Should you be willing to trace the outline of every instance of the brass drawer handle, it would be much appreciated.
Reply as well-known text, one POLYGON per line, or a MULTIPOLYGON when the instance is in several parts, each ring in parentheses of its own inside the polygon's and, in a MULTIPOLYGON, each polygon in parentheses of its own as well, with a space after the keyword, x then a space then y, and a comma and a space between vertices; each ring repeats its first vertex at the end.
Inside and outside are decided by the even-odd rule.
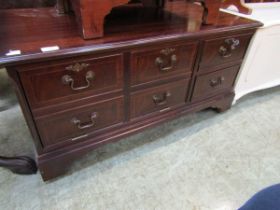
POLYGON ((65 85, 70 85, 71 89, 75 91, 83 90, 89 88, 91 86, 91 82, 94 78, 95 76, 94 72, 90 71, 89 70, 86 74, 85 79, 87 83, 87 85, 78 87, 75 87, 74 83, 75 83, 74 79, 69 75, 64 75, 62 78, 62 83, 65 85))
POLYGON ((208 82, 210 82, 210 86, 214 88, 220 85, 222 85, 225 80, 225 78, 223 77, 219 77, 215 79, 212 79, 208 82))
POLYGON ((90 66, 90 64, 84 63, 76 63, 73 65, 67 66, 65 69, 70 71, 77 72, 77 73, 85 69, 90 66))
POLYGON ((224 45, 222 45, 219 49, 219 53, 223 58, 227 58, 232 56, 232 51, 236 50, 239 45, 240 45, 240 41, 237 39, 233 38, 229 38, 224 41, 224 45))
POLYGON ((98 115, 95 111, 93 114, 92 112, 90 119, 91 121, 88 123, 82 123, 81 120, 77 119, 78 118, 74 118, 70 121, 75 125, 81 130, 82 130, 93 127, 93 125, 94 127, 96 123, 95 120, 98 116, 98 115))
POLYGON ((155 104, 155 105, 160 106, 167 104, 168 100, 168 99, 171 95, 171 93, 169 92, 164 93, 162 96, 155 95, 153 96, 153 100, 155 104))
POLYGON ((177 56, 174 54, 175 50, 174 48, 167 48, 165 49, 160 51, 160 55, 161 53, 164 57, 165 58, 159 57, 157 57, 155 61, 155 65, 158 66, 159 70, 162 72, 167 72, 173 69, 175 66, 177 62, 177 56), (167 57, 170 56, 169 58, 167 57), (167 65, 169 66, 166 66, 167 65))

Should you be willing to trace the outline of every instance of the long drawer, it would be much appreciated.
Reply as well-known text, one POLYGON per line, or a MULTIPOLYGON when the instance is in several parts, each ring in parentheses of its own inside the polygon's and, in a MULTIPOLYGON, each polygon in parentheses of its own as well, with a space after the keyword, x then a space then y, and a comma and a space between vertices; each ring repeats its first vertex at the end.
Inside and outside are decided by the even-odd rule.
POLYGON ((112 92, 121 91, 124 85, 123 76, 123 58, 122 54, 117 54, 115 55, 95 57, 89 56, 85 58, 74 58, 55 62, 32 65, 22 66, 18 69, 19 75, 29 102, 32 108, 37 108, 78 99, 81 99, 85 97, 101 95, 112 92))
POLYGON ((143 48, 131 51, 131 85, 133 86, 150 82, 152 82, 184 74, 185 75, 190 76, 192 72, 196 54, 197 48, 197 42, 193 42, 189 43, 175 43, 163 45, 162 47, 158 47, 143 48))
POLYGON ((43 117, 36 119, 37 127, 43 143, 44 147, 48 147, 53 146, 64 144, 71 144, 75 142, 85 140, 94 133, 98 133, 101 129, 105 129, 121 123, 124 121, 124 99, 125 98, 121 97, 116 98, 87 105, 75 108, 43 117))
POLYGON ((145 90, 135 92, 131 94, 131 115, 130 113, 131 118, 135 118, 144 116, 148 114, 154 113, 159 113, 167 111, 176 107, 184 104, 186 99, 188 87, 189 87, 189 80, 183 80, 178 82, 177 82, 159 86, 154 88, 149 88, 145 90))

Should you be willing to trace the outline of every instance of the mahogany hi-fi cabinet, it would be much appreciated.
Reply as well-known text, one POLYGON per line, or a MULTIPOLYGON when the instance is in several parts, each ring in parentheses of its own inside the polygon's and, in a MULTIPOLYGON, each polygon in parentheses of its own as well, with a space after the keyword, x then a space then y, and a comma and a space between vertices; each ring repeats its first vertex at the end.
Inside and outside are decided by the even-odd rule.
POLYGON ((181 1, 168 2, 163 10, 149 7, 121 7, 113 10, 107 18, 102 39, 84 40, 79 36, 75 17, 66 15, 57 15, 55 9, 40 9, 4 10, 0 12, 0 65, 6 68, 16 89, 22 109, 36 145, 37 163, 44 180, 49 180, 66 172, 71 163, 89 151, 103 144, 115 141, 127 136, 191 112, 195 112, 211 107, 223 112, 230 108, 234 95, 233 88, 245 53, 252 36, 261 23, 220 12, 217 23, 212 25, 201 25, 202 7, 181 1))

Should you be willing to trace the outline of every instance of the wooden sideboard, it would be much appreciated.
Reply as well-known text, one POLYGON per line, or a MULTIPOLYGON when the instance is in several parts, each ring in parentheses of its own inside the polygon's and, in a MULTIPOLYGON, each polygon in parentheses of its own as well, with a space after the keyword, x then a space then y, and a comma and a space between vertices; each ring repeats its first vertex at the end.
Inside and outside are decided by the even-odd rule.
POLYGON ((37 163, 44 180, 48 180, 65 173, 72 163, 87 152, 103 144, 115 141, 127 136, 191 112, 195 112, 211 107, 223 112, 230 108, 234 95, 233 88, 242 60, 252 36, 261 23, 245 19, 224 13, 220 13, 217 23, 213 25, 201 25, 202 7, 181 1, 166 3, 165 9, 160 11, 152 8, 126 6, 115 9, 107 18, 104 37, 92 40, 83 40, 79 35, 74 17, 67 15, 57 15, 55 9, 19 9, 0 12, 0 66, 6 68, 16 89, 22 109, 36 145, 37 163), (59 49, 42 53, 42 48, 57 46, 59 49), (16 50, 20 50, 22 54, 10 56, 16 50))

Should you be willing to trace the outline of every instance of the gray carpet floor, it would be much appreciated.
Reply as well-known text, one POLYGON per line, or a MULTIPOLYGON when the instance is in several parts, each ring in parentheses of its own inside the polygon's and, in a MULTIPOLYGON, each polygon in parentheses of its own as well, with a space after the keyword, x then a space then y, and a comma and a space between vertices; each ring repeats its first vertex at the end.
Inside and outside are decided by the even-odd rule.
MULTIPOLYGON (((90 153, 80 161, 76 162, 68 174, 53 181, 44 183, 39 174, 28 176, 15 175, 4 169, 0 169, 0 209, 7 210, 15 209, 20 210, 62 210, 66 209, 113 210, 233 210, 239 207, 256 192, 265 187, 280 182, 280 87, 252 94, 243 98, 227 112, 218 114, 211 110, 204 111, 179 118, 144 132, 127 138, 117 143, 104 146, 90 153)), ((30 134, 28 130, 18 105, 14 105, 7 110, 0 112, 0 155, 33 155, 33 148, 30 134)))

